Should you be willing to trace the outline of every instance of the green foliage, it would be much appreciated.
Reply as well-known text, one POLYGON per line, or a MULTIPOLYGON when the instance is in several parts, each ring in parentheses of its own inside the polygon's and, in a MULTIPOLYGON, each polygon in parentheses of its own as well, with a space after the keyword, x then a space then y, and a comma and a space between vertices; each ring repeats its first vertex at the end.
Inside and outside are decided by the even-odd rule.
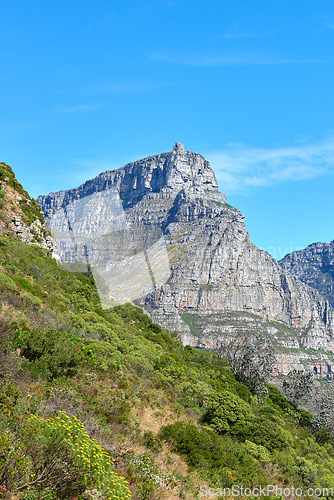
POLYGON ((40 207, 37 202, 29 197, 30 198, 24 198, 20 200, 20 207, 25 217, 26 222, 30 225, 31 224, 37 219, 41 221, 42 222, 44 222, 44 216, 42 211, 40 207))
POLYGON ((29 498, 29 491, 39 492, 57 493, 56 496, 44 496, 44 498, 72 498, 71 493, 84 491, 83 475, 77 467, 73 457, 63 444, 63 433, 46 429, 42 429, 38 423, 25 418, 21 419, 21 424, 18 431, 10 428, 10 420, 6 426, 0 425, 0 483, 6 486, 7 491, 18 492, 24 492, 23 498, 29 498))
POLYGON ((297 482, 299 479, 305 487, 312 487, 315 482, 317 473, 317 469, 315 465, 309 460, 303 457, 295 459, 295 463, 292 468, 292 473, 296 478, 297 482))
POLYGON ((13 281, 21 288, 31 293, 32 294, 34 293, 35 289, 31 282, 25 278, 20 276, 13 276, 13 281))
POLYGON ((0 319, 0 439, 3 481, 11 492, 28 500, 65 498, 102 499, 105 494, 97 485, 90 441, 79 433, 76 442, 72 430, 70 443, 66 443, 68 427, 75 429, 77 424, 67 415, 75 413, 100 443, 107 443, 109 459, 120 475, 127 477, 137 499, 161 499, 167 486, 175 484, 186 498, 196 495, 194 489, 189 493, 191 477, 198 473, 209 485, 230 487, 234 484, 255 485, 276 483, 331 485, 334 481, 334 456, 332 439, 319 420, 313 437, 309 432, 311 414, 295 407, 273 386, 268 385, 268 397, 262 405, 238 375, 213 352, 187 347, 150 319, 140 308, 126 304, 107 310, 102 310, 91 274, 71 273, 59 268, 43 249, 26 245, 16 240, 0 236, 0 278, 2 315, 0 319), (189 464, 189 473, 176 479, 161 470, 161 448, 163 439, 174 452, 181 454, 189 464), (163 419, 165 413, 181 420, 163 428, 157 436, 153 428, 141 433, 141 413, 147 409, 163 419), (61 461, 53 471, 55 479, 42 485, 34 483, 30 489, 14 490, 30 481, 43 465, 54 467, 47 457, 61 456, 61 461), (80 449, 77 457, 71 443, 78 443, 85 440, 84 450, 80 449), (120 455, 119 450, 125 443, 134 448, 120 455), (67 413, 47 420, 59 409, 67 413), (138 450, 143 444, 151 451, 140 454, 138 450), (36 419, 26 418, 31 412, 40 416, 36 419), (89 474, 85 458, 90 460, 91 468, 89 474), (12 472, 8 464, 7 456, 11 456, 12 472))
POLYGON ((250 406, 238 396, 227 391, 223 391, 220 393, 215 395, 211 400, 203 417, 203 421, 208 423, 213 430, 219 434, 229 433, 235 435, 243 436, 248 434, 250 426, 255 419, 250 406))
POLYGON ((71 418, 64 412, 59 412, 58 416, 45 420, 34 415, 24 419, 18 432, 13 431, 8 428, 2 429, 0 424, 0 483, 5 485, 8 491, 19 492, 26 492, 24 498, 41 498, 40 494, 45 494, 42 498, 49 499, 57 498, 64 499, 72 498, 76 494, 83 494, 89 488, 94 488, 103 493, 103 498, 109 499, 116 498, 127 500, 131 495, 126 481, 112 470, 112 466, 109 455, 86 433, 82 424, 75 416, 71 418), (29 492, 32 488, 31 497, 29 492))
POLYGON ((257 459, 261 462, 265 463, 269 463, 271 461, 271 457, 270 454, 265 446, 255 444, 254 442, 246 440, 245 443, 245 447, 248 452, 257 459))
POLYGON ((33 416, 32 418, 45 429, 46 435, 51 436, 56 432, 62 433, 64 446, 68 448, 73 457, 78 468, 83 474, 83 480, 86 485, 91 486, 96 486, 97 489, 103 491, 106 499, 118 498, 120 500, 125 500, 131 497, 128 485, 124 478, 119 476, 112 471, 112 466, 109 455, 99 446, 97 442, 89 437, 80 421, 74 416, 70 417, 64 412, 59 412, 58 416, 53 419, 51 418, 46 421, 33 416))
POLYGON ((205 468, 209 469, 213 467, 218 467, 224 465, 223 456, 222 439, 215 432, 203 430, 200 432, 196 426, 192 424, 186 424, 183 422, 177 422, 163 427, 160 432, 161 439, 170 442, 173 450, 187 456, 187 460, 189 464, 195 467, 205 468))
POLYGON ((153 432, 149 430, 145 430, 143 436, 142 441, 144 446, 145 446, 149 449, 154 452, 156 452, 160 451, 161 447, 161 441, 159 437, 153 434, 153 432))
POLYGON ((40 376, 48 380, 56 377, 65 376, 71 376, 75 375, 78 365, 86 358, 91 356, 91 352, 85 351, 85 347, 81 348, 80 342, 74 335, 66 334, 62 334, 55 330, 50 330, 46 332, 42 332, 34 330, 24 331, 15 331, 13 342, 21 351, 21 355, 29 361, 29 369, 34 376, 40 376))
POLYGON ((3 289, 8 288, 13 290, 17 290, 17 288, 15 282, 6 274, 2 272, 0 272, 0 287, 3 289))
POLYGON ((261 464, 270 454, 264 447, 260 447, 252 443, 248 445, 249 449, 245 446, 227 436, 222 437, 215 432, 209 429, 198 429, 195 425, 182 422, 176 422, 176 423, 161 427, 160 437, 170 444, 172 450, 185 456, 189 465, 203 471, 204 475, 211 483, 220 487, 231 487, 239 481, 248 485, 252 484, 255 478, 260 482, 265 483, 269 480, 261 464), (257 457, 253 458, 256 453, 257 457))
POLYGON ((11 415, 19 397, 20 393, 17 387, 12 383, 7 381, 3 383, 2 389, 0 393, 0 411, 5 414, 10 416, 11 415))
POLYGON ((325 428, 321 428, 313 434, 317 442, 322 445, 329 444, 333 445, 333 437, 331 433, 328 428, 324 427, 325 428))
POLYGON ((271 450, 285 448, 289 443, 291 437, 279 424, 285 424, 279 417, 275 415, 275 410, 269 406, 262 407, 259 415, 255 415, 252 411, 251 406, 234 394, 225 391, 212 398, 203 417, 203 421, 208 423, 213 430, 219 434, 223 434, 227 433, 243 441, 248 439, 258 445, 265 446, 271 450))
POLYGON ((0 209, 2 209, 4 207, 6 198, 5 195, 5 194, 1 188, 0 189, 0 209))
POLYGON ((271 420, 271 419, 264 415, 260 415, 255 419, 249 427, 248 432, 244 434, 255 443, 259 445, 266 446, 269 450, 282 449, 286 448, 290 444, 292 440, 291 436, 288 432, 284 432, 281 426, 271 420))

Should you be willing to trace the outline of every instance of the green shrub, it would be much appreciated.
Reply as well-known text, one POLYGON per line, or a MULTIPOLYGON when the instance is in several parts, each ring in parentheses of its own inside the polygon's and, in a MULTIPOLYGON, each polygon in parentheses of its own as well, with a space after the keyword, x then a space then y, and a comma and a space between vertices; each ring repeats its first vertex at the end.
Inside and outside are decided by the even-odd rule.
POLYGON ((221 393, 214 396, 210 402, 203 417, 203 421, 208 423, 213 430, 219 434, 229 433, 235 435, 243 436, 248 435, 250 426, 254 419, 254 415, 249 404, 236 395, 226 391, 222 391, 221 393))
POLYGON ((16 292, 17 288, 17 287, 15 283, 12 278, 11 278, 6 274, 2 272, 0 272, 0 287, 15 290, 16 292))
POLYGON ((23 294, 22 297, 26 306, 29 307, 29 306, 33 308, 40 308, 42 304, 42 300, 38 297, 35 296, 31 294, 23 294))
POLYGON ((295 477, 296 482, 300 481, 306 487, 314 487, 315 479, 316 481, 317 471, 316 466, 309 460, 302 457, 296 458, 294 466, 292 468, 292 473, 295 477))
POLYGON ((253 456, 261 462, 265 463, 269 463, 271 459, 270 453, 268 452, 267 448, 261 445, 258 445, 253 442, 246 440, 244 444, 247 451, 253 456))
POLYGON ((41 332, 34 329, 29 331, 16 331, 14 334, 14 345, 20 348, 21 353, 29 362, 29 369, 34 376, 40 376, 46 379, 50 379, 62 376, 74 376, 79 365, 85 358, 78 340, 75 336, 68 334, 62 334, 56 330, 50 330, 46 332, 41 332))
POLYGON ((16 431, 11 430, 12 425, 8 419, 7 424, 0 419, 0 484, 5 486, 7 491, 12 493, 21 492, 19 498, 33 500, 42 499, 47 500, 56 499, 91 498, 86 496, 88 489, 94 489, 103 496, 97 498, 128 500, 131 495, 126 481, 112 470, 112 466, 109 455, 86 433, 82 424, 76 417, 70 417, 64 412, 59 412, 56 417, 45 420, 34 415, 20 417, 20 425, 16 431))
POLYGON ((319 444, 323 445, 327 443, 333 444, 333 437, 331 433, 327 427, 319 429, 316 433, 315 431, 314 436, 316 440, 319 444))
POLYGON ((73 458, 76 466, 83 475, 84 484, 90 486, 95 486, 104 493, 106 499, 111 499, 116 498, 120 500, 126 500, 130 498, 131 494, 128 488, 128 484, 124 478, 112 471, 112 466, 109 455, 102 449, 94 439, 91 439, 85 431, 83 424, 74 416, 70 417, 64 412, 59 412, 58 416, 54 419, 43 420, 33 416, 33 420, 44 429, 46 436, 52 436, 59 433, 63 436, 63 445, 69 452, 73 458))
POLYGON ((20 276, 14 276, 13 279, 13 281, 23 289, 33 294, 34 292, 34 287, 30 281, 20 276))
POLYGON ((248 428, 244 435, 246 437, 251 440, 258 445, 266 446, 270 450, 279 449, 284 449, 290 444, 289 441, 291 441, 291 435, 285 431, 276 423, 262 414, 254 419, 248 428))
POLYGON ((213 432, 203 430, 200 432, 194 424, 186 424, 182 422, 176 422, 176 423, 161 427, 160 437, 171 444, 172 450, 187 456, 188 464, 196 467, 205 468, 220 467, 223 463, 223 450, 221 438, 213 432))

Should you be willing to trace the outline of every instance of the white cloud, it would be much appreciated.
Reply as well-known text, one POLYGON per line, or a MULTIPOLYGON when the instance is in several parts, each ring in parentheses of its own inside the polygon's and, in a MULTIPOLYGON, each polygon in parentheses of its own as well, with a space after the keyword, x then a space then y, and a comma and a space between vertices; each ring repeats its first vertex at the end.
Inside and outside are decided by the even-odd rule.
POLYGON ((285 182, 295 182, 303 180, 309 180, 323 175, 334 174, 334 138, 317 144, 267 149, 247 147, 239 144, 226 146, 223 150, 205 155, 215 172, 222 189, 226 194, 248 194, 253 187, 270 186, 285 182))

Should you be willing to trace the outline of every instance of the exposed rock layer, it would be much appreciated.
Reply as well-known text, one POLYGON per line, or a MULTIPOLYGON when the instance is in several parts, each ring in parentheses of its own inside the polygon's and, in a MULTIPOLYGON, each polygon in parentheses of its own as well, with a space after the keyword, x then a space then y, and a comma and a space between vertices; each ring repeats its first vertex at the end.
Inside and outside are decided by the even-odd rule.
POLYGON ((285 256, 280 262, 281 267, 285 270, 290 272, 303 282, 316 289, 330 304, 334 310, 334 240, 329 243, 314 243, 299 251, 295 251, 285 256))

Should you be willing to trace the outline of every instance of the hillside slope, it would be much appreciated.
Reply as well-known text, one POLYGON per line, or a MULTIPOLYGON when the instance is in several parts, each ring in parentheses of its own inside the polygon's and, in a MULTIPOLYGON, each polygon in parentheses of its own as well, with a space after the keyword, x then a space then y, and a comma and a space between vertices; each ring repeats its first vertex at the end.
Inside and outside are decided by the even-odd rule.
MULTIPOLYGON (((129 499, 129 488, 133 499, 199 499, 208 488, 254 487, 270 484, 280 487, 331 488, 334 482, 334 455, 333 440, 326 429, 310 433, 311 415, 292 406, 273 386, 269 386, 269 397, 261 404, 246 385, 236 379, 231 370, 215 353, 185 346, 130 303, 107 310, 102 309, 91 273, 69 273, 59 267, 46 250, 34 245, 28 245, 10 236, 0 236, 0 494, 5 498, 31 500, 72 499, 129 499)), ((330 491, 322 495, 331 498, 330 491)))

